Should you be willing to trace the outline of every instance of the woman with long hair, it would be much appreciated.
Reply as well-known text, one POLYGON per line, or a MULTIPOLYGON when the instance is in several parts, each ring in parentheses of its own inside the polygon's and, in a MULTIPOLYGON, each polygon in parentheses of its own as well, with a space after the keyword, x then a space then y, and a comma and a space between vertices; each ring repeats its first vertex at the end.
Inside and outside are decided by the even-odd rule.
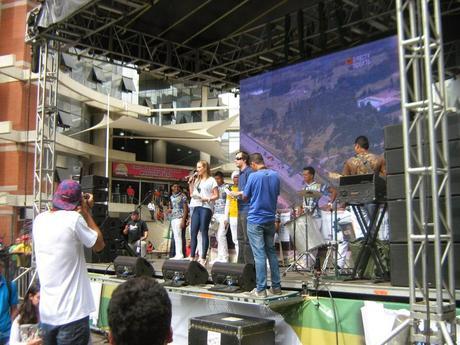
POLYGON ((202 241, 202 248, 200 248, 200 257, 197 261, 204 266, 206 265, 206 258, 209 245, 208 229, 212 216, 214 200, 218 199, 218 193, 217 182, 211 175, 210 166, 208 162, 204 160, 197 161, 196 170, 196 174, 189 181, 189 186, 191 198, 190 207, 193 211, 191 218, 190 233, 191 231, 191 249, 190 260, 196 260, 198 232, 201 231, 202 241))
POLYGON ((42 341, 38 334, 39 314, 39 308, 40 292, 37 286, 32 285, 28 290, 20 307, 18 315, 12 323, 9 345, 41 345, 42 341))

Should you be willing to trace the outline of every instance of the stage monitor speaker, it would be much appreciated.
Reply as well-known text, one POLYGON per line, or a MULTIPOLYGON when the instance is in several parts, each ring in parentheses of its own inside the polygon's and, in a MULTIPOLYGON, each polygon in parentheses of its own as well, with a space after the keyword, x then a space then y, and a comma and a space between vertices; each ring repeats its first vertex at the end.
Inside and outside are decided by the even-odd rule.
MULTIPOLYGON (((391 284, 394 286, 399 286, 408 287, 409 282, 408 279, 408 248, 407 243, 400 243, 396 244, 390 244, 390 265, 391 269, 390 273, 391 279, 391 284)), ((430 243, 427 248, 427 256, 428 264, 427 275, 428 283, 432 286, 434 286, 435 280, 435 275, 434 268, 432 264, 434 261, 434 247, 432 243, 430 243)), ((454 274, 455 278, 455 285, 460 287, 460 243, 454 243, 454 261, 455 270, 454 274)), ((422 278, 422 268, 420 262, 415 268, 416 276, 422 278)), ((417 244, 415 248, 415 252, 421 247, 417 244)), ((445 245, 443 245, 441 249, 445 250, 445 245)), ((443 273, 447 273, 445 269, 443 273)))
POLYGON ((87 176, 82 176, 81 183, 82 190, 89 189, 107 189, 109 180, 105 177, 96 175, 85 175, 87 176))
POLYGON ((226 313, 220 313, 218 314, 209 315, 191 318, 189 322, 188 345, 194 345, 211 344, 209 335, 211 332, 220 340, 214 343, 224 345, 275 345, 275 320, 258 318, 242 315, 226 313))
POLYGON ((208 272, 205 267, 204 267, 195 261, 183 260, 166 260, 163 265, 162 268, 163 279, 165 280, 165 284, 163 285, 170 286, 199 285, 207 283, 209 276, 208 272))
POLYGON ((117 277, 124 278, 137 277, 142 276, 146 276, 153 277, 155 272, 153 266, 145 259, 140 257, 122 256, 117 256, 114 261, 114 267, 117 277))
POLYGON ((250 291, 256 287, 256 277, 254 265, 250 264, 222 263, 217 262, 212 266, 211 276, 215 286, 209 290, 213 290, 212 291, 229 292, 250 291))
MULTIPOLYGON (((392 243, 407 242, 406 204, 405 200, 388 201, 388 216, 390 227, 390 240, 392 243)), ((452 229, 453 237, 455 242, 460 242, 460 196, 455 196, 451 198, 452 214, 452 229)), ((431 197, 426 200, 427 205, 426 209, 428 218, 428 223, 432 223, 432 216, 431 197)), ((420 217, 419 204, 418 199, 413 202, 413 212, 415 216, 420 217)), ((442 196, 440 199, 441 209, 444 213, 445 209, 444 204, 445 200, 442 196)), ((441 228, 442 234, 446 234, 445 229, 441 221, 441 228)))

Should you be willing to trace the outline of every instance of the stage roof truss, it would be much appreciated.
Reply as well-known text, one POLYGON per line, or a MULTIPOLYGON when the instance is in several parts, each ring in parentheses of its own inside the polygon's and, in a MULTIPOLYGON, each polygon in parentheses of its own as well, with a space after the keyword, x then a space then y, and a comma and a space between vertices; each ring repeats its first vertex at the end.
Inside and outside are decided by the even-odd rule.
MULTIPOLYGON (((166 79, 204 84, 220 89, 230 89, 239 86, 239 80, 268 70, 359 44, 396 33, 395 0, 382 1, 376 0, 316 0, 300 5, 293 0, 267 1, 256 13, 248 13, 248 6, 254 5, 254 0, 240 1, 233 6, 221 3, 222 11, 212 12, 210 6, 216 6, 216 0, 191 1, 196 5, 187 11, 177 11, 177 17, 159 24, 149 22, 151 16, 167 7, 162 0, 152 1, 143 0, 123 1, 94 0, 68 16, 65 20, 41 30, 37 36, 62 42, 64 50, 69 49, 70 53, 125 66, 134 66, 140 70, 166 79), (242 17, 238 22, 235 16, 242 17)), ((443 0, 441 8, 443 15, 460 13, 460 4, 456 0, 443 0)), ((180 3, 184 8, 188 5, 180 3)))

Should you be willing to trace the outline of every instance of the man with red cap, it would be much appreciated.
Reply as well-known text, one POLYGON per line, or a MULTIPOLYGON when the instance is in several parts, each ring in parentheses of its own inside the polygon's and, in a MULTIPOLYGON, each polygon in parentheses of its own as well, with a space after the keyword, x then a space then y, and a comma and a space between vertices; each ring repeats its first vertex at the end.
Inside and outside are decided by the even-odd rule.
POLYGON ((89 322, 89 316, 95 309, 84 254, 84 247, 91 248, 96 251, 101 251, 105 246, 102 234, 91 215, 90 210, 94 202, 91 194, 82 195, 81 187, 78 182, 71 180, 64 180, 58 187, 53 198, 53 209, 40 214, 34 219, 33 228, 34 248, 36 256, 36 265, 41 287, 40 316, 42 327, 43 344, 58 344, 87 345, 90 337, 89 322))

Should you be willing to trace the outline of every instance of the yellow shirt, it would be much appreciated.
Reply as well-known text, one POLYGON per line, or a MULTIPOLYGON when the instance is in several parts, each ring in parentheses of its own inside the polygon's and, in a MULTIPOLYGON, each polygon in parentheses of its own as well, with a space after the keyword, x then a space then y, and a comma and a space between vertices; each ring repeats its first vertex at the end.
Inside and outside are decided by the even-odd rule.
MULTIPOLYGON (((238 200, 229 196, 227 196, 227 200, 229 201, 229 217, 238 217, 238 200)), ((233 192, 237 192, 238 191, 238 187, 236 186, 231 186, 230 190, 233 192)))

